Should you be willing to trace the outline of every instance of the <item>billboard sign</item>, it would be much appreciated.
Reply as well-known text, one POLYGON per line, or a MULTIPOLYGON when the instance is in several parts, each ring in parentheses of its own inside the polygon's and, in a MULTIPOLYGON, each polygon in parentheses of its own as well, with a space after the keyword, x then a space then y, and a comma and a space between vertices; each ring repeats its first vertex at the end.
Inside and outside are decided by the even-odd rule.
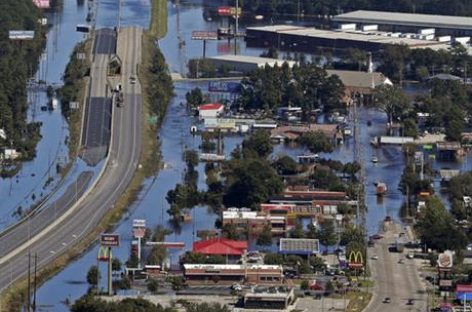
POLYGON ((133 225, 134 229, 136 227, 141 227, 145 228, 146 226, 146 220, 144 219, 134 219, 133 221, 133 225))
POLYGON ((214 31, 194 31, 193 30, 191 39, 194 40, 218 40, 218 33, 214 31))
POLYGON ((101 246, 110 247, 115 247, 119 246, 119 235, 117 234, 107 234, 105 233, 101 235, 101 239, 100 240, 101 246))
POLYGON ((33 40, 34 38, 35 32, 33 31, 14 30, 12 30, 10 31, 9 32, 9 39, 12 40, 33 40))
POLYGON ((219 8, 218 6, 217 12, 219 16, 235 16, 237 11, 238 13, 239 17, 240 16, 242 12, 241 8, 238 8, 238 10, 236 10, 236 7, 224 6, 220 6, 219 8))
POLYGON ((437 262, 440 269, 443 268, 451 268, 453 265, 453 255, 451 251, 449 250, 447 250, 440 254, 439 254, 437 262))
POLYGON ((236 93, 240 91, 240 84, 239 82, 227 81, 210 81, 209 84, 208 88, 209 92, 217 92, 232 93, 236 93))

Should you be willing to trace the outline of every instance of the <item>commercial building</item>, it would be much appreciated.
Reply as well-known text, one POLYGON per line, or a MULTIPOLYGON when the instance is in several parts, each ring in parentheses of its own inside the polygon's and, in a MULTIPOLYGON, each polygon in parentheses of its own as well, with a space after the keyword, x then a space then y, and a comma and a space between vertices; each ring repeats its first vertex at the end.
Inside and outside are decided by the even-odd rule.
POLYGON ((231 55, 220 55, 206 58, 217 68, 224 67, 229 70, 244 73, 268 66, 272 67, 276 66, 282 66, 283 63, 287 63, 290 68, 294 66, 296 63, 295 61, 283 60, 253 56, 239 55, 231 55))
POLYGON ((194 242, 192 250, 193 252, 209 256, 212 255, 217 255, 235 258, 239 259, 243 255, 245 254, 248 248, 248 241, 240 241, 232 240, 221 238, 215 238, 213 239, 205 240, 194 242))
POLYGON ((246 309, 287 309, 295 300, 294 288, 291 288, 282 286, 276 287, 270 287, 268 288, 259 286, 254 288, 251 292, 247 292, 244 296, 243 302, 246 309))
POLYGON ((326 30, 300 26, 280 25, 273 26, 253 27, 246 28, 246 39, 248 47, 275 47, 282 50, 293 50, 311 53, 315 53, 318 47, 324 47, 334 49, 356 48, 369 51, 377 51, 383 49, 387 45, 403 44, 413 48, 422 48, 443 49, 449 47, 446 43, 433 40, 426 40, 416 39, 411 36, 400 37, 401 33, 393 33, 377 31, 347 30, 326 30))
POLYGON ((472 36, 472 17, 423 14, 402 13, 378 11, 373 11, 359 10, 334 16, 332 20, 339 25, 343 23, 355 23, 359 26, 376 24, 379 30, 398 32, 412 32, 419 33, 425 29, 433 29, 436 35, 472 36))
POLYGON ((249 235, 256 235, 262 231, 266 225, 270 225, 272 234, 277 235, 283 235, 287 230, 287 220, 285 216, 276 216, 253 211, 243 208, 240 209, 236 208, 228 208, 228 210, 222 212, 222 226, 230 224, 235 225, 238 231, 244 232, 248 232, 249 235))
POLYGON ((277 285, 283 283, 283 268, 279 265, 238 264, 184 264, 184 277, 189 284, 227 284, 240 283, 267 284, 277 285))
POLYGON ((224 105, 217 103, 208 103, 210 104, 205 104, 198 106, 199 116, 199 117, 203 119, 208 118, 214 118, 218 117, 223 113, 224 109, 224 105))
POLYGON ((291 238, 280 238, 279 253, 283 254, 294 255, 302 255, 307 256, 320 253, 320 248, 319 239, 291 238))

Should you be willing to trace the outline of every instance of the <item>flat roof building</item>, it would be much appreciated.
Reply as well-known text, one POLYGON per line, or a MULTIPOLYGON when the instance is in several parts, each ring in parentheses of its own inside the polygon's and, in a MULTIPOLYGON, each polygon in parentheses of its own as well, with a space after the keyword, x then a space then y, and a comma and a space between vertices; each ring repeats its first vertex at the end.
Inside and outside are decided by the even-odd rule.
POLYGON ((379 31, 345 30, 332 30, 316 29, 311 27, 278 25, 273 26, 253 27, 248 27, 246 31, 246 40, 249 47, 274 47, 284 50, 296 50, 311 53, 315 52, 317 47, 324 47, 336 49, 356 48, 369 51, 377 51, 388 45, 402 44, 414 48, 421 48, 444 49, 448 47, 447 43, 430 40, 415 39, 410 37, 400 37, 400 35, 379 31))
POLYGON ((303 255, 307 256, 315 254, 319 254, 320 251, 319 240, 317 239, 293 238, 280 238, 279 253, 283 254, 296 255, 303 255))
POLYGON ((472 35, 472 17, 439 15, 405 13, 359 10, 334 16, 332 20, 338 23, 356 23, 360 25, 367 25, 374 24, 378 25, 379 29, 397 31, 408 30, 417 31, 426 28, 434 28, 437 33, 445 35, 472 35))
POLYGON ((244 296, 244 308, 249 309, 287 309, 289 305, 293 303, 295 299, 294 289, 282 286, 276 287, 263 287, 259 286, 254 288, 251 292, 247 292, 244 296))
POLYGON ((241 55, 234 55, 231 54, 227 55, 219 55, 206 58, 214 64, 215 68, 218 68, 222 66, 226 66, 229 70, 233 71, 242 72, 249 72, 261 68, 265 67, 267 65, 271 67, 278 66, 282 66, 282 64, 287 63, 290 68, 294 66, 298 62, 287 60, 283 60, 253 56, 241 55))
POLYGON ((212 284, 219 283, 225 284, 240 283, 244 282, 256 284, 271 284, 275 285, 283 283, 283 268, 279 265, 238 264, 184 264, 184 276, 187 282, 194 284, 208 283, 212 284))

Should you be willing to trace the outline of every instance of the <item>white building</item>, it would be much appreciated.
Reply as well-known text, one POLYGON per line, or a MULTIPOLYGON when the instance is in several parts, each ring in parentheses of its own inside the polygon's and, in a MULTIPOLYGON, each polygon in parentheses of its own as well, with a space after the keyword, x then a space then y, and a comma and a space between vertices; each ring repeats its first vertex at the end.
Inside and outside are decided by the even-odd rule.
POLYGON ((267 65, 271 67, 277 66, 281 66, 286 62, 291 69, 298 62, 287 60, 282 60, 262 57, 241 55, 219 55, 217 56, 206 58, 214 64, 215 68, 218 68, 222 66, 226 66, 232 71, 245 72, 249 72, 261 68, 265 67, 267 65))
POLYGON ((224 110, 224 105, 216 103, 211 103, 209 104, 204 104, 199 106, 198 109, 199 113, 199 117, 202 119, 209 118, 215 118, 221 116, 224 110))

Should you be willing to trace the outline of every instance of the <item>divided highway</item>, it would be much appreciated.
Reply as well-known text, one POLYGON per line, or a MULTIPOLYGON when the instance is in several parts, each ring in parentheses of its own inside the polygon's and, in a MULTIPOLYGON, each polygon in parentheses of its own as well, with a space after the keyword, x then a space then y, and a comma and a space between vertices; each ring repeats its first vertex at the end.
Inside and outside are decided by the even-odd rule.
MULTIPOLYGON (((111 136, 106 166, 101 176, 92 189, 84 194, 77 203, 67 209, 62 216, 55 220, 49 220, 50 224, 28 240, 7 251, 2 247, 5 242, 0 237, 0 290, 4 289, 16 280, 26 276, 28 264, 28 252, 38 253, 38 266, 43 269, 57 257, 68 250, 94 229, 106 213, 112 208, 114 203, 124 192, 131 180, 134 172, 137 168, 141 149, 142 117, 142 102, 141 87, 138 80, 135 84, 130 83, 129 76, 136 73, 137 64, 141 62, 141 50, 142 30, 138 28, 122 28, 118 34, 117 53, 123 62, 122 83, 125 103, 124 107, 112 108, 112 119, 111 136)), ((103 72, 103 66, 98 66, 101 70, 96 71, 92 70, 91 87, 93 97, 106 98, 106 72, 103 72)), ((94 66, 103 61, 98 55, 100 45, 110 46, 110 36, 98 36, 95 46, 95 58, 94 66)), ((21 223, 15 230, 19 234, 31 233, 31 225, 33 220, 21 223)))

